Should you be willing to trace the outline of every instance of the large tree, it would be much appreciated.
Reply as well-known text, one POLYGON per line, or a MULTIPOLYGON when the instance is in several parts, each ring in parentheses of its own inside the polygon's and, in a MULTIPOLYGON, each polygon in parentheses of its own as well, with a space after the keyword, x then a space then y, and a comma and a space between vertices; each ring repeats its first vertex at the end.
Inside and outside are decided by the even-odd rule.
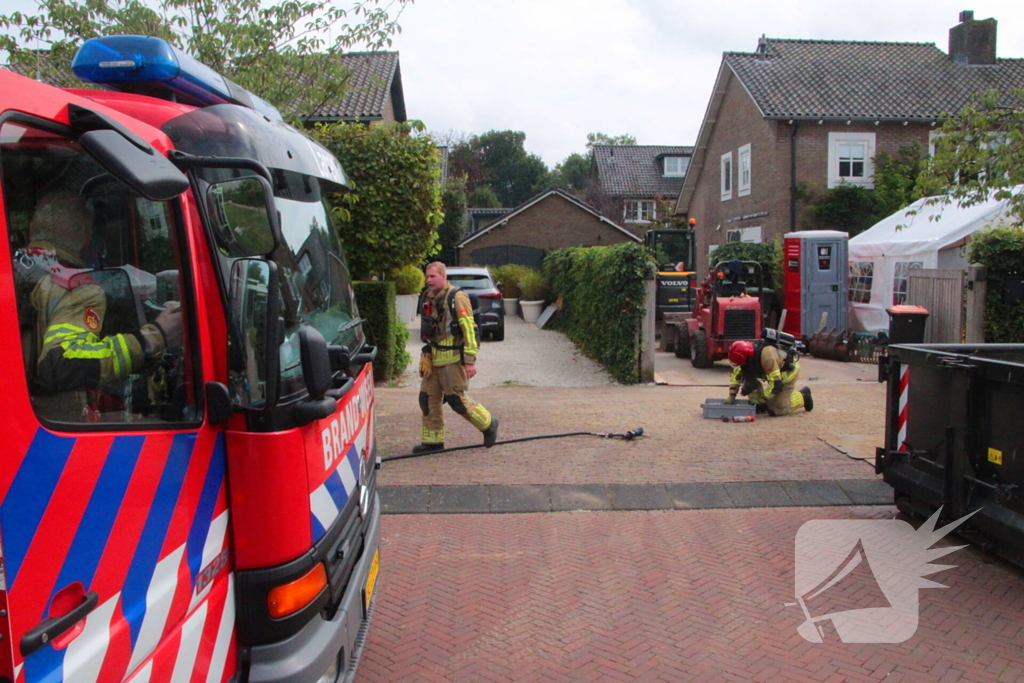
POLYGON ((918 178, 917 191, 921 196, 942 196, 931 201, 969 206, 983 202, 990 198, 1009 200, 1009 214, 1024 224, 1024 193, 1014 193, 1013 188, 1024 183, 1024 89, 1013 89, 1008 94, 993 90, 979 94, 955 116, 947 117, 940 130, 941 135, 936 141, 935 152, 918 178))
POLYGON ((591 149, 595 146, 600 145, 636 145, 636 139, 633 135, 627 134, 612 136, 599 132, 594 132, 587 135, 587 150, 591 149))
POLYGON ((397 20, 405 6, 414 0, 377 0, 354 0, 350 6, 339 6, 329 0, 279 0, 274 4, 253 0, 160 0, 152 7, 140 0, 39 0, 39 14, 16 12, 0 16, 0 27, 10 34, 0 36, 0 51, 7 51, 10 63, 30 65, 41 73, 70 73, 71 60, 84 39, 105 35, 134 34, 162 37, 233 81, 272 103, 291 118, 308 115, 324 104, 338 101, 345 92, 348 74, 337 57, 355 45, 373 49, 391 45, 392 36, 400 30, 397 20))
POLYGON ((564 161, 557 165, 552 173, 552 184, 563 189, 574 191, 581 191, 586 189, 590 180, 591 172, 591 156, 572 152, 564 161))
POLYGON ((477 188, 482 185, 490 187, 497 196, 502 206, 515 207, 543 188, 549 180, 549 172, 542 159, 536 155, 528 153, 524 146, 526 135, 520 131, 499 131, 493 130, 481 135, 474 136, 467 141, 456 145, 449 156, 450 174, 466 176, 470 202, 478 195, 477 188))

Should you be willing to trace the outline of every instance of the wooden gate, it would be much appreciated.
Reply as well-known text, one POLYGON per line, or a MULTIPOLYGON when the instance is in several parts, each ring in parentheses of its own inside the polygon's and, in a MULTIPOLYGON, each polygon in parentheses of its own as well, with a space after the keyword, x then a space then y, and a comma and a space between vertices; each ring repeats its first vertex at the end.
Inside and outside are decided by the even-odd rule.
POLYGON ((909 278, 906 304, 922 306, 929 311, 925 332, 924 343, 963 343, 965 310, 964 306, 965 272, 959 269, 923 269, 908 271, 909 278))

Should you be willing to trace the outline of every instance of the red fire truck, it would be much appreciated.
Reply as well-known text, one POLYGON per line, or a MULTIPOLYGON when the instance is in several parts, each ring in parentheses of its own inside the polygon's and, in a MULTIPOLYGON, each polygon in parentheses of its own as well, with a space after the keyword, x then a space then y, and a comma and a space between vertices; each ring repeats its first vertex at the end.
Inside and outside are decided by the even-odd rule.
POLYGON ((380 505, 375 488, 373 361, 377 351, 366 343, 345 262, 324 198, 347 188, 342 166, 326 149, 282 121, 274 108, 159 39, 123 36, 87 40, 74 60, 74 72, 106 90, 61 90, 0 69, 0 356, 3 360, 3 455, 0 459, 0 681, 332 682, 353 677, 371 614, 379 565, 380 505))

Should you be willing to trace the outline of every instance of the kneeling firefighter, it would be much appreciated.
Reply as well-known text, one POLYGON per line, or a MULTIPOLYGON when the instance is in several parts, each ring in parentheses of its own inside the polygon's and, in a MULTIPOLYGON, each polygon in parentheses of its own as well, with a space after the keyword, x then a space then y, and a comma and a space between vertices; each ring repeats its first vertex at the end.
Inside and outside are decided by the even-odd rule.
POLYGON ((765 339, 760 339, 754 342, 740 341, 732 344, 729 351, 729 361, 734 367, 730 378, 729 397, 725 403, 735 403, 737 393, 747 396, 750 404, 757 406, 757 412, 766 412, 772 416, 783 416, 801 408, 809 412, 814 408, 809 386, 795 392, 795 387, 800 368, 795 348, 781 348, 765 339))
POLYGON ((425 270, 427 290, 420 306, 421 322, 421 340, 425 343, 420 364, 421 385, 419 403, 423 415, 421 445, 413 447, 413 453, 425 453, 444 449, 445 431, 442 409, 444 403, 448 403, 454 411, 483 433, 485 448, 493 446, 497 437, 499 419, 491 415, 484 406, 469 399, 466 395, 469 380, 476 374, 476 358, 479 348, 471 300, 465 292, 448 284, 446 267, 442 262, 432 262, 425 270))

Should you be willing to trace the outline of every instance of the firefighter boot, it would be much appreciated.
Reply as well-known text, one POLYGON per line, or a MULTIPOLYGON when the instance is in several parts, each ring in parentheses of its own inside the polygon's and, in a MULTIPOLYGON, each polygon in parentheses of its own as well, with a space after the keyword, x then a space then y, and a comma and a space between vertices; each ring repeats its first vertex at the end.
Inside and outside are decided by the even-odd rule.
POLYGON ((800 393, 803 395, 804 407, 807 412, 811 412, 813 410, 814 404, 811 393, 810 387, 805 387, 800 390, 800 393))
POLYGON ((444 449, 444 443, 422 443, 412 448, 412 454, 424 454, 439 451, 444 449))
POLYGON ((487 429, 483 431, 484 441, 484 448, 490 448, 495 444, 497 436, 499 424, 499 420, 496 416, 492 416, 490 424, 487 429))

